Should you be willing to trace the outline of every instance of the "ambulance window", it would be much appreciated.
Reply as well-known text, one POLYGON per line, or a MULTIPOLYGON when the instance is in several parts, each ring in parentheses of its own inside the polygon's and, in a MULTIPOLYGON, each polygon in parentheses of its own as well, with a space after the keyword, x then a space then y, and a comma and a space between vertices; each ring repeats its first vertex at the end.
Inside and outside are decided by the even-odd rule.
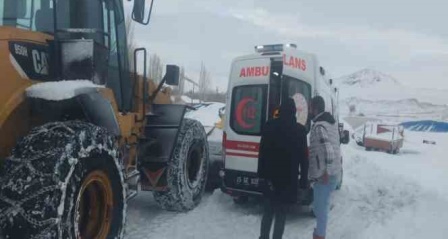
POLYGON ((282 101, 286 100, 287 98, 291 98, 295 101, 297 109, 297 122, 303 125, 308 129, 310 125, 309 112, 309 105, 311 98, 311 86, 304 81, 300 80, 284 75, 283 78, 282 101))
POLYGON ((245 86, 235 87, 233 91, 232 100, 230 123, 231 127, 236 133, 246 135, 261 135, 261 127, 265 120, 265 106, 267 91, 267 87, 263 85, 251 85, 249 86, 245 86))

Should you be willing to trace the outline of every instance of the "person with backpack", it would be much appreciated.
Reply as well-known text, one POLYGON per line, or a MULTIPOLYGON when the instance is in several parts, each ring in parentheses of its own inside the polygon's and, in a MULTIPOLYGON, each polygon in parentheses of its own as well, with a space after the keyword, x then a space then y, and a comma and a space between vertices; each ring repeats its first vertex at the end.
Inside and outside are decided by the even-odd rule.
POLYGON ((286 215, 289 207, 297 202, 298 186, 304 189, 308 187, 307 133, 305 127, 296 122, 296 107, 293 99, 288 99, 281 104, 279 111, 279 117, 268 121, 263 127, 259 152, 258 175, 260 179, 260 184, 264 189, 265 207, 261 224, 260 239, 269 239, 271 226, 275 217, 273 239, 281 239, 284 231, 286 215), (299 167, 300 165, 300 183, 298 179, 299 174, 299 167))
POLYGON ((328 219, 328 215, 330 207, 330 201, 331 193, 335 190, 338 181, 341 176, 342 168, 342 163, 340 145, 340 139, 338 125, 335 119, 329 112, 325 112, 325 101, 321 96, 317 96, 312 99, 311 106, 312 121, 314 122, 310 132, 310 150, 309 173, 309 179, 314 182, 313 190, 314 194, 313 208, 316 218, 317 224, 313 234, 313 239, 325 239, 328 219))

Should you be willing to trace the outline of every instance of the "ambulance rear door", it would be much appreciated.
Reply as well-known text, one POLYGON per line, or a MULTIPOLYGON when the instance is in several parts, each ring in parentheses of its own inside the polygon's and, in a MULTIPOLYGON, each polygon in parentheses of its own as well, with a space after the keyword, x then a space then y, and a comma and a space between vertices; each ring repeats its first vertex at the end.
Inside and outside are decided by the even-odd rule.
POLYGON ((283 57, 282 93, 282 101, 292 97, 296 105, 296 114, 297 122, 305 126, 309 131, 311 122, 309 108, 310 110, 310 102, 313 95, 313 90, 315 87, 315 56, 298 50, 292 49, 292 50, 284 52, 283 57))
POLYGON ((261 136, 261 128, 267 118, 268 85, 271 72, 269 56, 264 58, 238 59, 233 62, 229 81, 228 106, 226 113, 225 138, 224 142, 225 154, 225 175, 224 180, 227 187, 248 191, 256 191, 258 186, 258 179, 257 175, 259 143, 261 136))

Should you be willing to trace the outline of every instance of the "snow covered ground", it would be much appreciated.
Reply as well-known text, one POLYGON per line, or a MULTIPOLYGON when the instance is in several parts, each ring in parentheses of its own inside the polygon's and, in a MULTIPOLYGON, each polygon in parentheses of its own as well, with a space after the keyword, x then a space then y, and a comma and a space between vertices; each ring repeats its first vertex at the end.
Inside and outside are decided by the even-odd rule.
MULTIPOLYGON (((405 148, 397 155, 390 155, 379 152, 367 152, 353 142, 343 147, 344 159, 344 184, 341 190, 334 194, 334 207, 331 212, 327 238, 338 239, 360 239, 393 238, 397 239, 424 238, 445 238, 448 233, 446 225, 448 218, 448 161, 445 148, 448 143, 448 134, 413 132, 405 131, 405 148), (436 145, 422 144, 423 139, 437 141, 436 145)), ((243 206, 235 205, 230 197, 217 190, 213 193, 206 195, 200 205, 189 213, 179 213, 163 211, 155 204, 151 194, 143 192, 128 205, 127 238, 154 238, 163 239, 214 238, 218 239, 231 238, 258 238, 262 207, 259 202, 253 202, 243 206)), ((312 238, 312 232, 315 222, 303 209, 295 208, 289 212, 284 238, 307 239, 312 238)))

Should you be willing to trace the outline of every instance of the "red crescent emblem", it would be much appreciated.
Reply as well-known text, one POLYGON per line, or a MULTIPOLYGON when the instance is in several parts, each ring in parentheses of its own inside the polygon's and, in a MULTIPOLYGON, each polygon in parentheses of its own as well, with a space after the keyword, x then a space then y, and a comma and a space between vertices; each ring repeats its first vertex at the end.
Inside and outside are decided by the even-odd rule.
POLYGON ((248 123, 245 119, 244 114, 248 104, 250 103, 254 103, 255 102, 253 98, 249 97, 244 97, 239 103, 236 110, 236 120, 239 126, 244 129, 249 129, 255 126, 255 123, 248 123))

